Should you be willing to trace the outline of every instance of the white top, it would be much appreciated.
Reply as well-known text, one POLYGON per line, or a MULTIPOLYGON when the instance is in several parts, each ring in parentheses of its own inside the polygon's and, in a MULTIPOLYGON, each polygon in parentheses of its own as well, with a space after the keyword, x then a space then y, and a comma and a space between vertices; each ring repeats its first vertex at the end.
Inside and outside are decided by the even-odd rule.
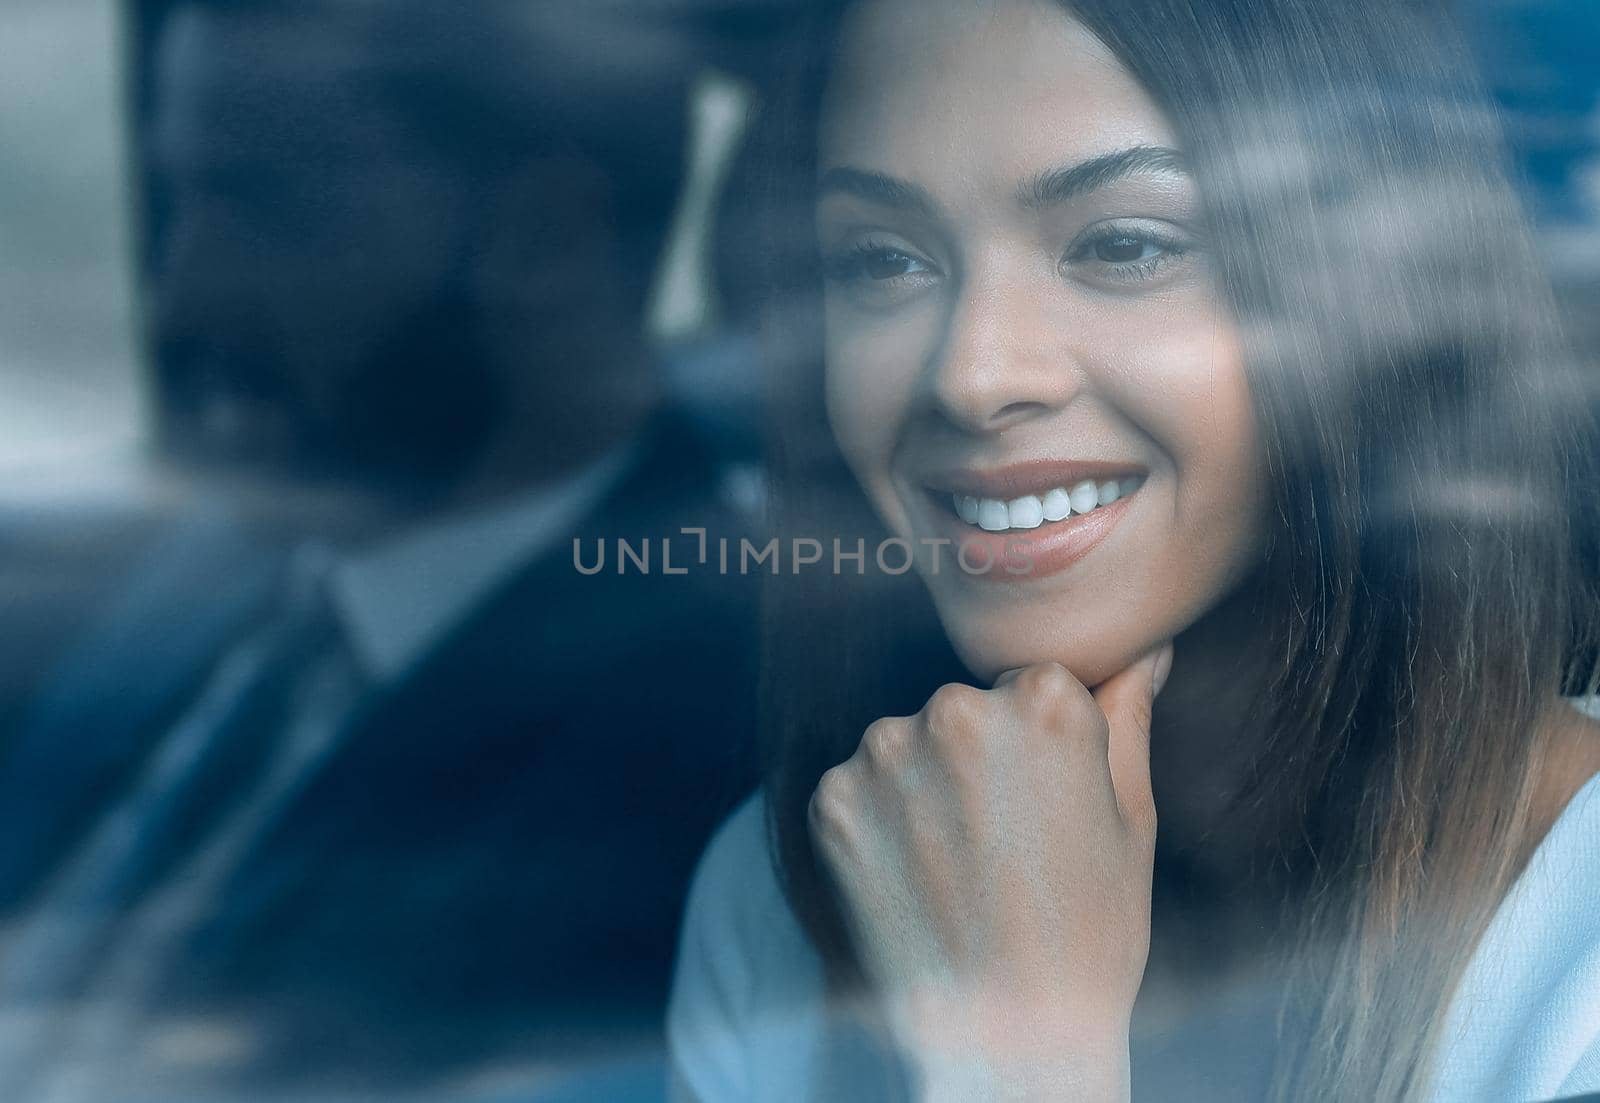
MULTIPOLYGON (((1569 803, 1496 913, 1473 957, 1451 1006, 1432 1099, 1436 1103, 1544 1101, 1600 1090, 1600 778, 1597 774, 1569 803)), ((690 893, 667 1020, 668 1045, 677 1087, 699 1103, 782 1103, 810 1099, 815 1094, 813 1063, 826 1029, 821 963, 782 894, 767 842, 764 798, 757 792, 718 830, 701 861, 690 893)))

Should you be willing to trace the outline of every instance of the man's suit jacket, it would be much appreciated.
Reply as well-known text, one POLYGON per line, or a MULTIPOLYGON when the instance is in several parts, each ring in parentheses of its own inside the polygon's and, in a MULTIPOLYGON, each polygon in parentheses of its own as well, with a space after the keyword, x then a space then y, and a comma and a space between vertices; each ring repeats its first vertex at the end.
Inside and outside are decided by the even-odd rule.
MULTIPOLYGON (((687 525, 736 539, 748 531, 714 491, 711 458, 684 424, 670 416, 657 424, 617 489, 578 527, 590 563, 597 538, 607 542, 607 570, 587 577, 574 568, 572 540, 560 539, 502 585, 404 677, 361 703, 334 747, 227 873, 226 904, 184 935, 181 964, 157 978, 146 1021, 243 1023, 258 1045, 215 1071, 213 1085, 414 1087, 493 1067, 545 1064, 562 1071, 654 1044, 685 886, 705 837, 751 781, 755 641, 753 579, 692 563, 698 540, 679 533, 687 525), (652 572, 616 573, 615 538, 652 542, 652 572), (667 536, 688 575, 662 574, 658 541, 667 536)), ((192 695, 221 646, 263 614, 275 553, 213 521, 195 526, 156 559, 46 686, 0 762, 0 797, 18 800, 11 843, 0 849, 0 900, 15 921, 192 695)), ((170 854, 145 856, 153 879, 170 872, 216 820, 200 816, 170 854)), ((218 784, 216 816, 230 799, 225 776, 218 784)))

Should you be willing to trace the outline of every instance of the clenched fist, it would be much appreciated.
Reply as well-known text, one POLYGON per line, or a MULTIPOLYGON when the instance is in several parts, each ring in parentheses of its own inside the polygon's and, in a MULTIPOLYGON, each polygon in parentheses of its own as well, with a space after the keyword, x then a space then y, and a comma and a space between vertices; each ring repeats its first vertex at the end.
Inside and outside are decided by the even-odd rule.
POLYGON ((943 685, 916 716, 883 718, 868 727, 854 756, 824 775, 811 801, 810 827, 821 862, 835 881, 863 968, 883 1006, 889 1027, 917 1074, 925 1100, 1127 1098, 1127 1027, 1148 954, 1155 815, 1147 760, 1151 706, 1171 663, 1170 643, 1090 691, 1058 664, 1042 664, 1007 672, 987 691, 959 684, 943 685))

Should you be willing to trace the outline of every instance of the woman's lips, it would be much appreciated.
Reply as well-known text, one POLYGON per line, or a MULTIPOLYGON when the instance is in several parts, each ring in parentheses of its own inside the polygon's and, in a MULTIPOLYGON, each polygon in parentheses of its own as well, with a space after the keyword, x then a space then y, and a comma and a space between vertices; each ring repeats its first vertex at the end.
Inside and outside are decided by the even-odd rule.
POLYGON ((929 473, 915 481, 931 490, 957 495, 1008 500, 1029 494, 1041 494, 1055 487, 1071 487, 1085 480, 1102 481, 1143 476, 1147 470, 1138 464, 1117 461, 1061 460, 1035 460, 990 469, 954 468, 929 473))
MULTIPOLYGON (((940 569, 953 569, 968 577, 998 581, 1020 581, 1059 573, 1085 557, 1123 519, 1144 483, 1143 471, 1133 474, 1127 465, 1059 465, 1044 473, 1048 481, 1072 474, 1080 478, 1073 504, 1080 510, 1064 517, 1066 499, 1056 487, 1055 506, 1037 507, 1052 498, 1051 492, 1023 492, 1012 499, 1009 519, 996 516, 997 498, 984 495, 980 528, 976 498, 952 493, 943 486, 928 491, 926 502, 939 537, 949 539, 951 554, 940 569), (1094 491, 1089 475, 1099 475, 1102 501, 1110 494, 1113 500, 1084 507, 1082 490, 1094 491)), ((1010 494, 1029 484, 1008 471, 1003 477, 969 478, 961 484, 967 488, 1010 494)), ((1031 480, 1034 472, 1019 477, 1031 480)))

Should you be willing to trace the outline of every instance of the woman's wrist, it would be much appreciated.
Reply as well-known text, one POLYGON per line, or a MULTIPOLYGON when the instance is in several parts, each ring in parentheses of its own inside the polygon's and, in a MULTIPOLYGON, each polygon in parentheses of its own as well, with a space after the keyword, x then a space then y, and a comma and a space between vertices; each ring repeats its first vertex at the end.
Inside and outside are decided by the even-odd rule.
POLYGON ((1124 1103, 1131 1094, 1126 1041, 1118 1048, 1075 1049, 1066 1053, 1030 1055, 940 1052, 915 1054, 911 1059, 916 1099, 923 1103, 1055 1103, 1066 1099, 1086 1103, 1124 1103))
POLYGON ((1087 1023, 1082 1020, 1061 1021, 1030 1014, 974 1014, 970 1006, 964 1012, 931 1019, 919 1015, 923 1023, 904 1050, 916 1087, 915 1097, 925 1103, 976 1103, 987 1100, 1038 1103, 1068 1099, 1096 1103, 1129 1099, 1128 1031, 1126 1022, 1087 1023))

